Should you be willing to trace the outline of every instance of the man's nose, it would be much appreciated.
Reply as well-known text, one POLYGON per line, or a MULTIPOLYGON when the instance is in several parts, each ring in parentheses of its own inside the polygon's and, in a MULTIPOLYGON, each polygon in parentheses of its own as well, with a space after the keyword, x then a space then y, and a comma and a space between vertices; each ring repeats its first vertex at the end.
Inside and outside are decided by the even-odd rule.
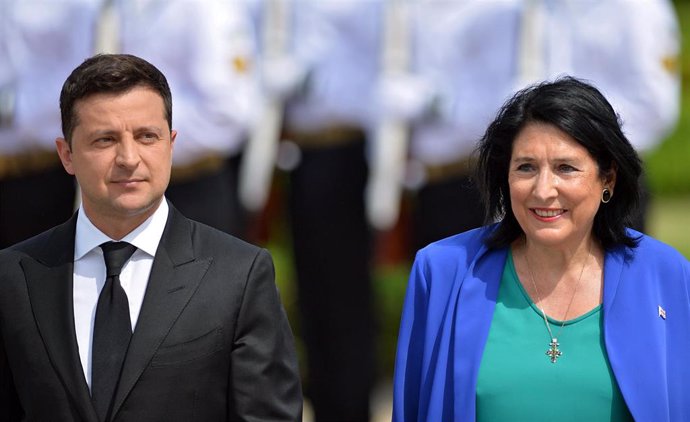
POLYGON ((117 148, 116 165, 123 167, 132 168, 137 166, 140 160, 138 145, 132 136, 127 135, 122 138, 118 144, 117 148))

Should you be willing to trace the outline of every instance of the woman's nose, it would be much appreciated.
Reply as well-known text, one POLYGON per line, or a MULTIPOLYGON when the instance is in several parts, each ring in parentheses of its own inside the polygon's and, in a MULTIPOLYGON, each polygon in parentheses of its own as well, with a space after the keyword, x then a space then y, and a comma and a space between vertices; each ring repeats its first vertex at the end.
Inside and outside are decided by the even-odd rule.
POLYGON ((557 196, 557 191, 558 179, 552 172, 548 171, 541 171, 537 177, 535 185, 533 190, 533 194, 539 199, 544 200, 550 199, 557 196))

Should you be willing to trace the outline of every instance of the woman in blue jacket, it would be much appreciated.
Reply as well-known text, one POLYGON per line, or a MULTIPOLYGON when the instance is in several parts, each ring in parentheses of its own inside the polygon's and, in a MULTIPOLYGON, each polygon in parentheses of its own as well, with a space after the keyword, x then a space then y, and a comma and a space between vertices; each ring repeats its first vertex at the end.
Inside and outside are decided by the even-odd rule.
POLYGON ((597 89, 575 78, 565 78, 523 89, 505 104, 479 143, 478 178, 490 216, 498 223, 435 242, 419 252, 412 271, 402 317, 396 361, 393 420, 399 422, 440 421, 690 421, 690 362, 685 355, 690 348, 690 263, 671 247, 626 227, 639 199, 640 159, 621 130, 616 113, 597 89))

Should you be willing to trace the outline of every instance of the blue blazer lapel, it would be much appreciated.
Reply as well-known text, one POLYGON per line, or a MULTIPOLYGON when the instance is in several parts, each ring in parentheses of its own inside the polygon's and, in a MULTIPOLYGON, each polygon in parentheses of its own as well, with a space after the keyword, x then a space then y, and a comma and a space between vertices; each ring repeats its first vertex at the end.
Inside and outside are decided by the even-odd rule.
POLYGON ((489 250, 483 243, 489 227, 454 236, 431 245, 418 253, 408 287, 396 360, 395 395, 393 419, 397 421, 475 421, 476 382, 482 356, 492 319, 501 278, 507 255, 507 249, 489 250))
POLYGON ((420 390, 419 399, 419 420, 458 421, 468 421, 476 419, 475 390, 479 367, 491 323, 502 272, 506 257, 506 250, 489 250, 481 244, 478 251, 468 253, 472 260, 468 262, 450 262, 461 258, 454 255, 453 251, 442 259, 436 260, 434 269, 430 270, 439 280, 441 284, 449 284, 450 288, 446 290, 441 286, 432 286, 434 297, 427 306, 435 307, 447 302, 443 310, 433 309, 429 312, 443 312, 442 322, 429 359, 431 363, 420 390))
POLYGON ((26 279, 28 293, 36 323, 50 360, 59 376, 75 407, 86 421, 97 421, 97 417, 93 409, 88 388, 80 361, 74 325, 73 296, 73 274, 74 240, 77 215, 75 214, 69 221, 50 232, 44 246, 30 254, 34 259, 27 257, 22 258, 21 263, 26 279))
POLYGON ((664 320, 657 315, 657 304, 662 303, 657 282, 649 279, 652 275, 646 272, 644 266, 653 266, 653 255, 655 251, 642 251, 639 246, 635 251, 620 247, 606 253, 604 273, 603 326, 605 344, 610 364, 624 399, 636 421, 650 421, 661 422, 669 420, 669 400, 667 386, 667 376, 665 363, 667 358, 666 341, 667 335, 664 320), (652 254, 648 259, 640 255, 652 254), (637 258, 633 259, 632 254, 638 254, 637 258))
POLYGON ((196 257, 192 237, 191 221, 182 216, 174 207, 170 206, 170 214, 156 254, 141 310, 124 363, 119 386, 114 400, 113 419, 157 350, 167 335, 179 315, 196 291, 200 283, 211 264, 212 259, 196 257))
POLYGON ((454 362, 454 410, 451 420, 462 421, 476 420, 476 386, 478 374, 496 303, 502 274, 507 256, 507 249, 489 250, 483 247, 477 258, 472 264, 460 291, 454 320, 461 323, 456 324, 452 351, 455 357, 454 362))

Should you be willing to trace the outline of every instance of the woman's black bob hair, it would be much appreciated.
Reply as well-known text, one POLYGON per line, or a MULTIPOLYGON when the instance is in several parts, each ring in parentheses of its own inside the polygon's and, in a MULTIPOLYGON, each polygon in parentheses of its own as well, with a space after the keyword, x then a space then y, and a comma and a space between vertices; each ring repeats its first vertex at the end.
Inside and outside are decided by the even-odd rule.
MULTIPOLYGON (((503 105, 479 142, 476 180, 484 202, 488 222, 501 221, 486 242, 491 247, 505 247, 524 234, 512 211, 508 180, 508 174, 514 140, 528 123, 539 123, 553 125, 571 137, 585 148, 597 163, 602 177, 615 170, 616 178, 614 193, 609 203, 600 206, 594 219, 593 234, 606 249, 619 245, 636 247, 640 237, 631 236, 626 230, 639 203, 640 194, 638 180, 642 171, 641 160, 622 131, 619 119, 611 105, 595 87, 581 80, 566 76, 551 82, 544 82, 519 91, 503 105)), ((602 192, 592 192, 598 196, 602 192)))

